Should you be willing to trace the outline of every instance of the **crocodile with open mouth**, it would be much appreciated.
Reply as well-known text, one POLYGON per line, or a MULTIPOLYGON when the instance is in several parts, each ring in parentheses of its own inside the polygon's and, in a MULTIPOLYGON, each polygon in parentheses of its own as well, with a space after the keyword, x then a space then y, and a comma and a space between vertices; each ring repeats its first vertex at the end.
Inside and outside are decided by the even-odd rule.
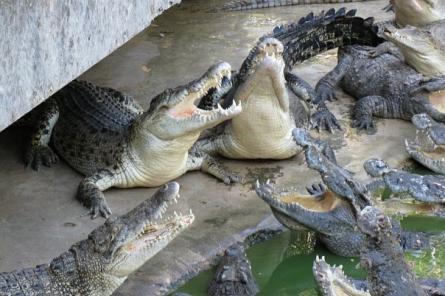
POLYGON ((168 205, 176 201, 179 196, 179 184, 172 182, 159 189, 154 195, 127 213, 117 218, 111 218, 91 232, 88 238, 72 245, 69 250, 54 259, 48 264, 39 265, 34 268, 30 268, 9 272, 0 272, 0 294, 5 296, 58 295, 106 296, 110 295, 125 281, 128 276, 161 250, 193 222, 194 217, 191 212, 184 215, 174 213, 171 218, 162 219, 162 215, 166 212, 168 205))
MULTIPOLYGON (((317 256, 313 264, 313 274, 316 284, 316 288, 321 296, 372 296, 369 292, 369 283, 365 280, 360 280, 347 277, 345 274, 342 266, 331 266, 326 262, 324 257, 320 258, 317 256)), ((445 281, 432 278, 434 279, 417 279, 417 282, 425 293, 429 296, 445 296, 445 281)), ((400 289, 404 291, 404 287, 400 289)))
POLYGON ((378 179, 371 182, 367 187, 370 191, 375 191, 380 189, 389 188, 394 193, 404 193, 408 194, 418 201, 443 204, 445 203, 445 177, 434 175, 420 175, 396 169, 391 169, 385 161, 378 159, 369 159, 364 164, 365 171, 371 176, 378 179))
MULTIPOLYGON (((367 196, 367 191, 364 185, 352 178, 351 174, 332 162, 313 146, 308 146, 306 150, 306 157, 309 167, 318 171, 322 177, 323 183, 313 185, 307 189, 310 195, 300 194, 298 188, 275 189, 271 183, 256 184, 256 194, 269 205, 277 220, 290 229, 308 229, 315 232, 318 239, 332 252, 341 256, 358 256, 365 237, 357 228, 357 215, 362 209, 371 204, 370 200, 367 196), (319 163, 311 167, 310 162, 319 163)), ((407 249, 416 249, 423 248, 429 245, 429 235, 424 233, 414 233, 401 230, 400 224, 396 220, 392 220, 394 230, 398 235, 400 244, 407 249)))
POLYGON ((426 114, 418 114, 412 117, 412 122, 416 128, 416 138, 412 140, 405 139, 405 144, 406 150, 411 157, 426 167, 435 172, 440 174, 445 175, 445 125, 436 122, 426 114))
POLYGON ((358 228, 365 236, 365 242, 361 251, 361 259, 360 263, 367 273, 367 281, 349 279, 344 273, 341 266, 337 267, 332 267, 326 263, 324 258, 321 259, 317 256, 313 266, 313 273, 319 293, 323 296, 340 296, 344 295, 355 296, 397 296, 408 295, 412 296, 427 295, 445 295, 445 281, 437 279, 417 279, 404 258, 404 254, 397 241, 397 234, 394 233, 390 220, 380 209, 373 207, 366 207, 361 213, 358 222, 358 228))
POLYGON ((37 170, 41 163, 49 167, 56 159, 55 154, 48 145, 51 140, 56 152, 74 168, 87 177, 80 183, 77 196, 79 200, 89 207, 93 218, 99 215, 106 217, 111 213, 102 191, 111 187, 127 188, 132 187, 152 187, 161 185, 180 176, 189 170, 202 170, 228 183, 240 180, 237 175, 227 172, 211 157, 198 151, 188 151, 203 131, 233 117, 241 112, 241 105, 234 103, 226 109, 220 107, 208 110, 195 107, 206 94, 219 89, 231 75, 231 68, 228 63, 222 62, 210 67, 202 77, 183 86, 166 90, 153 99, 148 110, 144 111, 134 99, 113 89, 95 86, 88 82, 74 81, 50 98, 38 111, 41 115, 40 122, 25 156, 25 162, 37 170))
POLYGON ((445 122, 445 110, 440 101, 431 93, 440 90, 445 87, 445 68, 442 62, 445 58, 445 54, 442 44, 440 47, 441 34, 445 33, 444 21, 440 21, 421 29, 409 26, 402 29, 398 29, 390 25, 386 26, 384 33, 387 39, 395 43, 400 49, 405 57, 405 61, 395 55, 386 53, 375 57, 371 56, 374 48, 362 46, 349 46, 339 50, 339 64, 323 78, 319 82, 316 87, 317 93, 317 102, 335 98, 333 87, 339 85, 348 93, 358 99, 353 111, 353 119, 352 126, 361 129, 370 129, 374 127, 373 116, 410 120, 413 115, 421 113, 426 113, 436 120, 445 122))
MULTIPOLYGON (((292 130, 296 127, 308 126, 309 120, 309 113, 304 103, 291 97, 295 96, 309 103, 315 99, 315 92, 309 84, 286 69, 325 50, 353 43, 377 44, 381 41, 373 29, 372 20, 365 20, 355 16, 355 11, 347 11, 343 8, 337 11, 332 9, 315 17, 312 13, 302 19, 297 23, 276 27, 271 34, 263 36, 244 61, 239 72, 234 77, 233 87, 223 99, 223 106, 229 105, 235 102, 243 105, 243 111, 237 116, 221 125, 212 136, 197 142, 199 149, 213 155, 218 155, 234 159, 287 159, 301 152, 301 148, 292 139, 292 130)), ((332 130, 339 127, 335 118, 322 103, 317 105, 317 111, 312 116, 311 122, 318 128, 332 130)))

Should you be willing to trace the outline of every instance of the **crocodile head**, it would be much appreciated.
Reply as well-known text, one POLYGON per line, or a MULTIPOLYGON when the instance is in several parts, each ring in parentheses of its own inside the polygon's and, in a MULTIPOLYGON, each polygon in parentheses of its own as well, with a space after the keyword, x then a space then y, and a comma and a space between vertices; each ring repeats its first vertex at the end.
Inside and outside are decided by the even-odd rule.
POLYGON ((166 210, 169 204, 176 201, 179 196, 179 185, 175 182, 171 182, 162 187, 151 197, 129 212, 119 217, 108 220, 90 233, 87 239, 72 246, 70 251, 74 253, 77 263, 76 274, 87 287, 83 289, 100 290, 95 293, 87 295, 109 295, 133 272, 162 249, 193 222, 194 217, 191 212, 184 215, 175 213, 171 217, 162 219, 162 215, 166 210))
POLYGON ((412 117, 412 121, 416 128, 416 136, 414 140, 405 140, 405 146, 407 151, 410 156, 417 161, 433 171, 441 174, 445 174, 445 125, 435 122, 431 117, 426 114, 417 114, 412 117))
POLYGON ((439 0, 391 0, 392 5, 395 12, 395 19, 397 24, 402 27, 409 25, 420 27, 442 19, 440 10, 439 5, 439 0))
POLYGON ((344 274, 342 266, 334 267, 330 266, 325 260, 324 255, 321 259, 317 256, 314 262, 313 267, 313 275, 320 295, 325 296, 370 296, 369 292, 362 288, 357 286, 344 274))
MULTIPOLYGON (((144 115, 143 126, 158 138, 165 140, 170 140, 191 134, 197 136, 201 131, 215 126, 222 122, 231 118, 240 113, 242 109, 240 104, 234 103, 226 109, 218 106, 209 110, 199 108, 202 99, 209 93, 219 93, 226 88, 227 81, 231 79, 231 68, 228 63, 222 62, 211 67, 199 78, 185 85, 172 89, 168 89, 153 99, 148 110, 144 115)), ((202 103, 201 106, 206 104, 202 103)))
POLYGON ((289 108, 289 100, 285 84, 284 72, 285 64, 283 57, 284 46, 280 41, 274 38, 266 38, 261 41, 252 49, 240 68, 239 75, 239 79, 242 83, 234 97, 238 101, 246 101, 256 97, 277 97, 277 104, 282 111, 288 112, 289 108))
POLYGON ((317 192, 313 195, 305 195, 298 192, 297 188, 293 187, 281 190, 277 190, 270 183, 260 184, 258 181, 255 188, 258 196, 269 205, 276 218, 287 228, 296 230, 307 229, 320 233, 330 235, 334 233, 343 233, 352 231, 356 222, 350 205, 331 191, 328 190, 317 192))
POLYGON ((394 43, 399 47, 403 54, 406 62, 420 73, 428 77, 445 75, 445 63, 442 62, 445 60, 445 30, 442 21, 428 26, 421 28, 409 26, 399 29, 388 24, 384 29, 384 34, 388 40, 394 43))
POLYGON ((371 177, 376 177, 374 178, 380 177, 387 173, 391 170, 387 163, 381 159, 377 159, 373 158, 366 161, 363 166, 365 170, 371 177))
POLYGON ((239 243, 234 245, 233 245, 227 249, 214 275, 214 277, 208 289, 208 295, 256 295, 259 291, 252 273, 250 263, 245 252, 244 246, 239 243))

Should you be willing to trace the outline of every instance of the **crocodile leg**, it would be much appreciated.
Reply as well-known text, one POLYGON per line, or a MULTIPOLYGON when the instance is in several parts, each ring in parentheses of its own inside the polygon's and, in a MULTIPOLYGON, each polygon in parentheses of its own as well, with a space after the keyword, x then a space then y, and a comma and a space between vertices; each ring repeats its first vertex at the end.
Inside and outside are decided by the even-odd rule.
POLYGON ((404 57, 402 52, 401 51, 396 45, 391 42, 384 42, 379 45, 370 51, 370 56, 374 57, 375 58, 386 53, 391 54, 396 57, 400 59, 402 61, 404 61, 404 57))
POLYGON ((440 91, 445 89, 445 76, 441 76, 443 77, 434 78, 426 81, 419 86, 419 87, 414 89, 411 93, 413 95, 421 91, 433 92, 440 91))
POLYGON ((226 184, 243 182, 243 178, 239 175, 229 171, 220 163, 213 157, 207 154, 202 153, 194 151, 196 152, 190 152, 187 161, 187 171, 200 170, 209 174, 224 182, 226 184))
MULTIPOLYGON (((330 112, 326 106, 323 101, 322 101, 315 105, 317 111, 311 115, 311 126, 320 130, 327 130, 332 133, 336 129, 341 129, 335 116, 330 112)), ((316 93, 314 89, 307 82, 296 75, 288 72, 285 74, 285 78, 288 84, 291 91, 298 97, 302 100, 307 102, 312 103, 316 101, 316 93)), ((302 116, 296 113, 295 118, 299 118, 302 116)))
POLYGON ((114 186, 117 182, 115 173, 107 169, 101 169, 94 173, 94 174, 83 179, 79 185, 77 195, 77 199, 85 206, 90 208, 89 214, 90 214, 92 219, 96 218, 100 215, 106 218, 111 215, 111 211, 106 202, 105 196, 102 191, 114 186))
POLYGON ((37 171, 42 164, 48 167, 58 162, 58 157, 48 145, 50 141, 52 130, 58 120, 59 112, 57 102, 53 99, 49 99, 39 108, 40 116, 37 123, 37 129, 33 135, 29 144, 25 152, 24 158, 25 166, 30 166, 37 171))
POLYGON ((316 98, 314 102, 315 104, 319 104, 327 100, 332 101, 336 99, 334 88, 339 85, 339 84, 352 65, 353 61, 353 57, 349 55, 344 55, 346 56, 339 57, 339 61, 336 67, 323 77, 317 84, 315 89, 316 91, 316 98))
POLYGON ((354 108, 353 115, 354 113, 354 118, 351 126, 360 129, 368 130, 374 128, 373 115, 384 118, 401 118, 395 115, 390 112, 391 108, 388 108, 388 104, 387 100, 383 97, 379 96, 368 96, 363 98, 359 99, 354 108))
POLYGON ((327 107, 324 102, 318 104, 316 112, 312 114, 311 119, 311 126, 312 128, 316 128, 318 131, 322 130, 326 130, 332 133, 335 129, 341 130, 341 128, 337 120, 333 114, 331 113, 327 107))
POLYGON ((292 73, 286 71, 285 76, 286 82, 287 82, 291 90, 296 96, 305 101, 309 103, 314 102, 315 100, 316 95, 315 91, 310 84, 303 79, 292 73))
POLYGON ((426 113, 437 122, 445 123, 445 113, 441 112, 433 106, 427 97, 423 95, 418 95, 402 102, 403 113, 411 116, 406 120, 411 120, 411 117, 416 114, 426 113))

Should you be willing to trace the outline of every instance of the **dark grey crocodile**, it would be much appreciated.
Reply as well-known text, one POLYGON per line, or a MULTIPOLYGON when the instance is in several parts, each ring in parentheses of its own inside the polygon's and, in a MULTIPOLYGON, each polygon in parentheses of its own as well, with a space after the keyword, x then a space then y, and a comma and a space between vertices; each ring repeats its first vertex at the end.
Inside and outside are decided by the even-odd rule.
MULTIPOLYGON (((339 266, 331 266, 326 262, 324 256, 320 259, 317 255, 313 265, 313 273, 320 296, 340 296, 344 295, 353 296, 372 296, 369 292, 369 281, 353 279, 346 276, 341 265, 339 266)), ((430 296, 445 296, 445 281, 440 279, 417 279, 417 282, 425 293, 430 296)))
POLYGON ((225 252, 210 284, 207 295, 212 296, 250 296, 255 295, 260 291, 253 276, 250 263, 245 252, 244 246, 240 243, 238 243, 228 248, 225 252))
MULTIPOLYGON (((307 163, 312 162, 311 158, 316 158, 319 165, 311 167, 320 172, 324 184, 317 184, 307 188, 310 195, 299 194, 298 188, 276 189, 269 183, 261 184, 257 183, 256 192, 271 208, 275 216, 282 224, 291 229, 299 229, 304 228, 315 232, 318 239, 332 252, 341 256, 358 256, 365 236, 357 229, 357 212, 371 204, 365 186, 352 178, 351 174, 329 160, 320 152, 314 152, 315 146, 308 146, 306 150, 307 163)), ((419 249, 429 245, 429 234, 420 233, 402 232, 400 225, 397 221, 393 220, 394 229, 399 235, 399 242, 406 249, 419 249)))
POLYGON ((313 271, 315 279, 321 295, 326 296, 337 295, 366 296, 370 295, 377 296, 403 296, 440 295, 442 294, 427 293, 432 291, 441 292, 439 287, 444 285, 438 281, 423 281, 423 284, 430 284, 430 287, 421 287, 422 282, 419 282, 409 266, 405 261, 403 251, 398 242, 398 236, 393 230, 391 219, 383 214, 381 210, 372 206, 368 206, 360 213, 358 221, 358 227, 365 237, 364 243, 360 256, 361 260, 360 265, 364 268, 367 273, 367 283, 354 282, 346 278, 341 269, 342 268, 332 268, 322 259, 317 258, 314 264, 313 271))
POLYGON ((231 11, 237 11, 259 9, 264 8, 281 7, 286 6, 301 5, 316 4, 339 3, 358 2, 371 1, 375 0, 234 0, 224 4, 221 8, 216 10, 231 11))
POLYGON ((333 88, 339 85, 349 94, 359 99, 354 108, 352 126, 361 129, 370 129, 374 127, 373 116, 385 118, 395 118, 410 120, 413 115, 421 113, 426 113, 436 120, 445 122, 445 114, 440 102, 434 101, 431 92, 444 89, 445 77, 437 77, 425 80, 427 75, 434 73, 439 74, 443 63, 439 62, 434 67, 429 64, 439 61, 438 57, 444 55, 443 50, 434 46, 426 39, 412 38, 419 29, 409 27, 404 29, 388 28, 384 34, 392 41, 397 41, 405 56, 411 54, 417 58, 411 59, 418 68, 412 68, 397 56, 385 53, 375 57, 370 56, 375 48, 359 46, 348 46, 339 51, 339 63, 333 70, 320 80, 316 87, 317 93, 317 102, 335 98, 333 88), (422 73, 417 71, 430 65, 428 73, 422 73), (402 48, 402 43, 410 46, 402 48), (412 43, 415 39, 417 43, 412 43))
POLYGON ((233 117, 241 112, 241 106, 234 103, 230 107, 208 110, 200 109, 195 106, 210 91, 219 89, 223 80, 230 80, 231 68, 228 63, 220 63, 213 66, 200 78, 180 87, 166 90, 151 101, 150 108, 145 112, 134 99, 116 90, 95 86, 88 82, 74 81, 50 98, 40 110, 40 122, 25 156, 25 162, 37 170, 42 162, 46 167, 54 163, 56 156, 49 146, 50 138, 56 152, 74 168, 87 177, 80 183, 77 197, 81 202, 90 207, 92 218, 101 215, 107 217, 111 212, 107 205, 102 191, 111 187, 152 187, 161 185, 191 170, 202 170, 228 183, 239 180, 238 176, 227 172, 211 157, 195 151, 188 152, 203 131, 233 117))
POLYGON ((179 196, 179 185, 173 181, 160 189, 151 197, 126 214, 116 218, 111 218, 90 233, 88 238, 74 244, 69 250, 52 260, 50 264, 45 264, 32 268, 0 273, 0 295, 5 296, 59 295, 68 296, 108 296, 122 284, 130 274, 141 266, 162 249, 193 222, 194 217, 191 211, 185 215, 176 214, 169 218, 161 219, 169 204, 175 201, 179 196))
POLYGON ((445 125, 434 121, 433 119, 426 114, 419 114, 412 117, 412 122, 416 128, 416 137, 412 140, 406 140, 405 143, 406 150, 411 157, 426 167, 435 172, 440 174, 445 175, 445 125))
POLYGON ((418 201, 430 203, 436 203, 445 204, 445 177, 434 175, 420 175, 400 170, 390 168, 387 163, 379 159, 369 159, 364 164, 364 169, 369 175, 378 179, 367 185, 368 189, 374 191, 380 189, 389 188, 394 193, 404 193, 408 194, 418 201))
MULTIPOLYGON (((344 8, 337 11, 331 10, 318 16, 311 14, 303 18, 297 23, 280 26, 274 29, 272 33, 262 37, 258 43, 251 51, 243 63, 239 72, 234 78, 233 87, 223 99, 223 107, 235 103, 243 105, 243 112, 218 128, 213 136, 198 142, 199 151, 203 150, 212 155, 219 155, 234 159, 284 159, 289 158, 301 152, 301 148, 292 140, 292 131, 296 126, 308 126, 308 111, 303 102, 292 98, 292 95, 306 101, 313 101, 316 93, 308 83, 285 69, 321 52, 335 47, 356 42, 362 42, 368 44, 378 44, 381 40, 376 34, 371 21, 366 21, 355 16, 355 11, 346 12, 344 8)), ((317 110, 312 116, 312 122, 315 127, 331 130, 339 127, 334 116, 327 109, 323 103, 316 106, 317 110)))

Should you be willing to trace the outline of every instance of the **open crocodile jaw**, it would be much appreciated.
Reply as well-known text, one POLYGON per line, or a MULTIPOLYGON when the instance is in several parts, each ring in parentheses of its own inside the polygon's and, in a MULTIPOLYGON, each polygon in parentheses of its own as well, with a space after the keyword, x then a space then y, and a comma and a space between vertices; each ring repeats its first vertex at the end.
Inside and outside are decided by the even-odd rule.
MULTIPOLYGON (((176 185, 176 191, 173 190, 168 199, 160 203, 159 207, 155 210, 151 212, 146 221, 140 221, 136 224, 130 220, 123 229, 129 229, 134 228, 131 236, 127 237, 124 243, 116 249, 111 260, 109 273, 120 278, 124 278, 132 272, 140 267, 144 262, 152 257, 161 250, 194 221, 194 216, 191 210, 186 214, 178 214, 175 212, 170 217, 162 218, 170 204, 176 203, 179 196, 179 184, 172 182, 165 186, 164 189, 170 189, 166 186, 176 185)), ((140 206, 125 216, 129 217, 133 216, 138 217, 143 216, 148 210, 140 206)), ((153 199, 158 198, 154 195, 153 199)))
POLYGON ((346 276, 343 271, 343 267, 341 265, 337 267, 335 266, 331 267, 325 260, 324 255, 321 259, 317 256, 313 264, 313 275, 316 282, 321 295, 326 296, 370 296, 370 293, 367 291, 358 289, 346 276))
POLYGON ((437 145, 433 142, 429 136, 422 137, 423 141, 427 141, 427 143, 422 143, 418 136, 413 140, 406 140, 405 143, 406 150, 409 155, 418 162, 435 172, 441 174, 445 174, 445 145, 437 145))
POLYGON ((230 157, 265 159, 286 159, 296 154, 294 147, 295 145, 292 140, 291 133, 295 127, 295 123, 289 111, 289 97, 284 76, 284 63, 281 58, 274 55, 263 57, 262 63, 256 66, 254 71, 238 89, 235 95, 235 100, 243 103, 243 112, 231 120, 229 124, 232 138, 239 150, 230 154, 239 154, 239 156, 234 155, 230 157))
POLYGON ((430 102, 439 112, 444 113, 445 113, 445 89, 440 91, 439 91, 429 94, 429 98, 428 96, 430 102))
POLYGON ((274 215, 278 221, 290 229, 299 230, 305 229, 314 230, 308 225, 304 225, 303 223, 299 223, 299 217, 297 212, 305 212, 311 215, 317 215, 317 213, 328 213, 336 208, 343 201, 330 191, 324 194, 324 196, 317 199, 313 196, 309 195, 303 195, 296 192, 275 192, 267 187, 261 187, 261 185, 257 185, 257 192, 260 198, 262 198, 270 207, 274 215))

